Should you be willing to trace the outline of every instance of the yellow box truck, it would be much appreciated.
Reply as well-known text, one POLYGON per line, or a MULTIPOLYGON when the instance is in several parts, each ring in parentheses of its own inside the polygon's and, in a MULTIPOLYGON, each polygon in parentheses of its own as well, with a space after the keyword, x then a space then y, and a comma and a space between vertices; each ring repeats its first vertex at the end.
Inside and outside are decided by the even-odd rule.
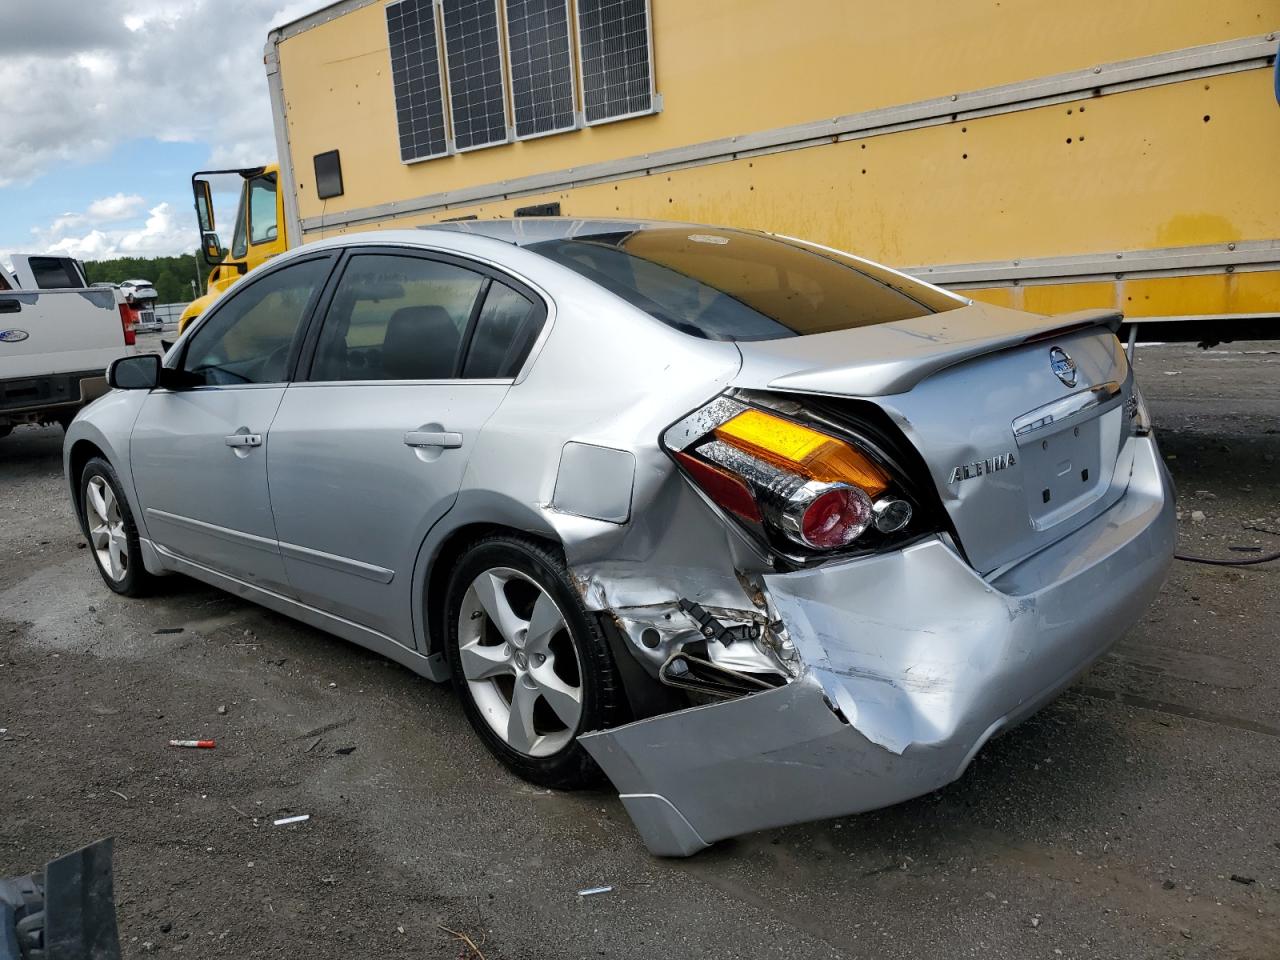
POLYGON ((709 222, 797 235, 890 263, 978 299, 1045 313, 1116 307, 1143 324, 1144 338, 1214 340, 1274 336, 1280 328, 1280 115, 1276 69, 1278 0, 1167 0, 1157 3, 915 0, 907 3, 831 0, 343 0, 270 32, 265 56, 280 162, 282 235, 296 242, 353 231, 464 218, 538 215, 649 217, 709 222))

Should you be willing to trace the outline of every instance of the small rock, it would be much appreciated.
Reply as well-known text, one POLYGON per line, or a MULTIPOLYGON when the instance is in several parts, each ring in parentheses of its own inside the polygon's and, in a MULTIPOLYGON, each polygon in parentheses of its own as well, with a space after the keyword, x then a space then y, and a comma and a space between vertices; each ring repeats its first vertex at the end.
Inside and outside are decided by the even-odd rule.
POLYGON ((226 705, 219 705, 216 712, 220 715, 226 715, 228 711, 226 705))
POLYGON ((334 751, 336 755, 348 756, 356 750, 356 746, 340 747, 334 751))
POLYGON ((1041 922, 1039 917, 1034 917, 1030 919, 1030 925, 1034 928, 1038 928, 1041 922))
POLYGON ((1196 510, 1191 512, 1190 517, 1193 522, 1198 523, 1206 521, 1206 514, 1202 511, 1196 510))
POLYGON ((1177 884, 1173 880, 1167 879, 1162 884, 1163 889, 1168 890, 1172 890, 1176 888, 1177 884))
POLYGON ((1181 928, 1179 932, 1183 938, 1187 939, 1191 939, 1192 935, 1190 930, 1187 928, 1181 928))
POLYGON ((1252 885, 1256 883, 1256 879, 1251 877, 1236 874, 1232 873, 1230 879, 1234 882, 1245 885, 1252 885))
POLYGON ((78 542, 77 545, 77 549, 82 549, 80 550, 86 549, 87 545, 85 542, 78 542))
POLYGON ((170 921, 166 921, 161 924, 159 928, 162 933, 169 933, 172 929, 172 925, 170 921))

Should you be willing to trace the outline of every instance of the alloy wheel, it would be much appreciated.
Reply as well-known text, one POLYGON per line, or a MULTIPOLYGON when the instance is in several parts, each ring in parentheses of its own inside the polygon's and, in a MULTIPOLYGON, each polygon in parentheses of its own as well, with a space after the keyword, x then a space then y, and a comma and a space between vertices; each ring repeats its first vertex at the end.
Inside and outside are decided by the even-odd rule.
POLYGON ((511 748, 530 757, 546 757, 563 749, 574 739, 582 717, 584 694, 581 661, 571 630, 562 611, 547 590, 529 576, 512 568, 494 567, 479 574, 467 589, 459 610, 458 637, 459 660, 467 688, 489 726, 511 748))
POLYGON ((102 570, 115 582, 123 581, 128 572, 128 542, 117 498, 110 484, 99 474, 89 479, 86 489, 87 510, 90 540, 102 570))

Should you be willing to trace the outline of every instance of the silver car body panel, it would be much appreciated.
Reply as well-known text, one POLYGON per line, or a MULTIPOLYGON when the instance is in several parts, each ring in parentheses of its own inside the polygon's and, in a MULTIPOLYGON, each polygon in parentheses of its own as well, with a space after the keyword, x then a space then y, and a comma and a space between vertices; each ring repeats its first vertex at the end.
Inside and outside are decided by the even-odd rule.
MULTIPOLYGON (((67 432, 67 472, 77 443, 92 442, 115 464, 140 527, 147 569, 181 571, 373 649, 436 681, 448 678, 435 611, 423 608, 438 558, 459 538, 498 526, 559 542, 584 603, 617 629, 624 650, 652 677, 700 631, 681 605, 693 601, 727 625, 756 628, 762 639, 706 648, 718 668, 776 678, 777 688, 581 735, 656 854, 685 854, 742 831, 878 807, 932 790, 956 778, 985 741, 1053 696, 1122 634, 1161 583, 1173 547, 1172 494, 1152 438, 1135 435, 1121 414, 1134 401, 1132 377, 1102 312, 1049 319, 973 304, 929 317, 823 335, 739 344, 690 338, 522 244, 599 230, 644 229, 644 224, 540 219, 334 237, 279 256, 265 270, 326 248, 401 246, 467 258, 512 275, 547 301, 547 321, 524 367, 512 381, 289 385, 256 390, 281 395, 259 447, 242 459, 218 437, 219 470, 241 470, 238 482, 204 483, 187 476, 206 452, 165 453, 166 423, 133 424, 151 396, 117 391, 88 408, 67 432), (953 527, 890 551, 783 573, 757 542, 676 469, 660 438, 701 429, 688 415, 733 391, 877 406, 920 453, 953 527), (284 582, 242 566, 221 539, 165 513, 274 543, 284 582), (270 473, 270 527, 237 511, 245 506, 244 475, 260 461, 270 473), (1087 459, 1099 469, 1038 504, 1045 478, 1087 459), (1054 376, 1048 349, 1060 343, 1074 356, 1079 381, 1071 388, 1054 376), (1062 417, 1018 437, 1013 426, 1039 410, 1062 417), (1008 453, 1009 469, 982 472, 975 466, 1008 453), (423 447, 423 434, 458 440, 423 447), (175 537, 204 537, 184 552, 175 537), (156 489, 162 477, 174 485, 170 499, 156 489), (204 502, 187 503, 195 483, 204 502)), ((226 412, 207 436, 252 418, 226 412)), ((164 361, 176 364, 182 339, 164 361)))

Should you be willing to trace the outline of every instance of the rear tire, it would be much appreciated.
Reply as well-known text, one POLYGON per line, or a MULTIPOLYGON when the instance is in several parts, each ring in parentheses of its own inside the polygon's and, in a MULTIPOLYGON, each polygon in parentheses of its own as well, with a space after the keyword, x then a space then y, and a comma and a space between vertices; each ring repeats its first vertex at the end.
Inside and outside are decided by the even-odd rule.
POLYGON ((97 568, 107 586, 116 593, 132 597, 142 596, 150 591, 155 579, 144 567, 137 527, 121 483, 110 463, 96 456, 86 464, 82 472, 79 486, 81 523, 97 568))
POLYGON ((601 782, 604 776, 576 738, 580 733, 609 727, 625 720, 625 698, 608 645, 593 615, 583 606, 561 557, 536 541, 514 536, 494 536, 478 541, 458 560, 446 590, 447 654, 454 684, 470 723, 492 753, 517 775, 539 786, 575 790, 601 782))

